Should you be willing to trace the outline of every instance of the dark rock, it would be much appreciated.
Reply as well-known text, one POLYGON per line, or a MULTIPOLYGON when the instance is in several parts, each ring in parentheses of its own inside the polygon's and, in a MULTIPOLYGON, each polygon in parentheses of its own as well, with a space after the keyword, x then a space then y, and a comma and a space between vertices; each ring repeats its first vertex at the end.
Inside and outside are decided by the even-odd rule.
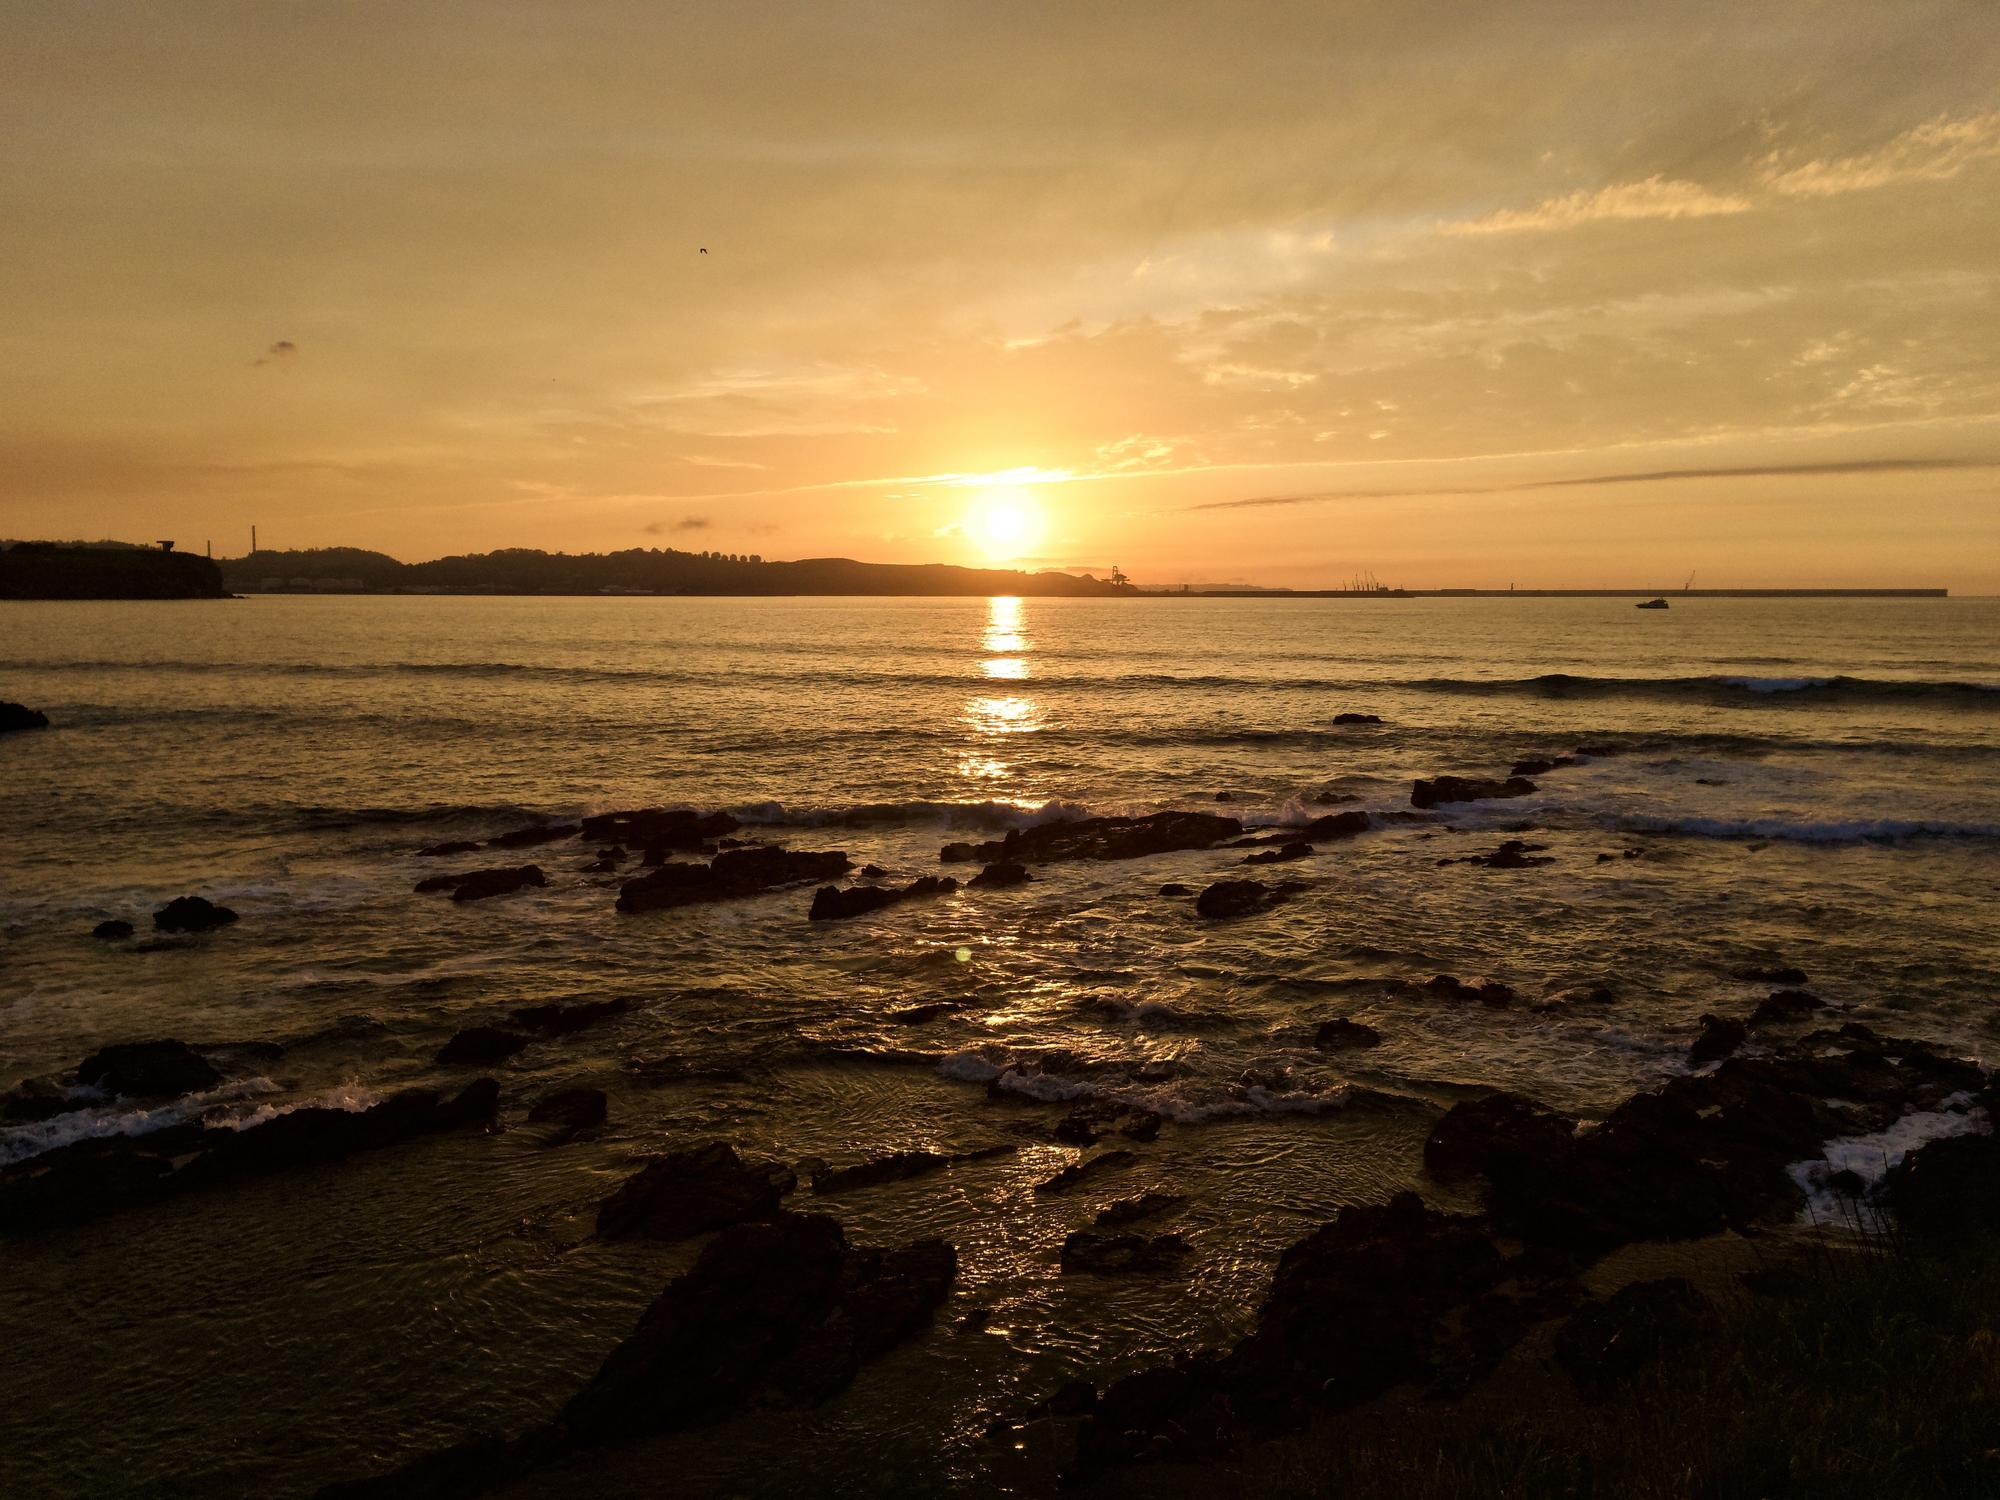
POLYGON ((1458 863, 1494 869, 1521 869, 1544 866, 1555 863, 1554 858, 1539 854, 1547 846, 1510 839, 1503 842, 1489 853, 1439 861, 1443 864, 1458 863))
POLYGON ((111 941, 129 938, 134 935, 134 928, 131 922, 118 919, 111 919, 98 923, 92 930, 91 935, 96 939, 111 941))
POLYGON ((1533 1100, 1507 1092, 1497 1092, 1483 1098, 1454 1104, 1432 1130, 1423 1147, 1426 1168, 1441 1179, 1474 1174, 1491 1175, 1509 1159, 1559 1157, 1568 1149, 1576 1122, 1547 1110, 1533 1100))
POLYGON ((555 1427, 568 1443, 583 1444, 623 1440, 682 1427, 743 1404, 815 1406, 847 1387, 862 1364, 913 1334, 945 1300, 957 1268, 951 1245, 927 1240, 894 1249, 848 1246, 839 1221, 824 1216, 784 1213, 764 1222, 727 1229, 644 1313, 635 1332, 613 1351, 587 1386, 563 1408, 555 1427))
POLYGON ((1341 712, 1334 716, 1332 721, 1335 726, 1352 725, 1376 725, 1384 722, 1380 715, 1356 712, 1341 712))
POLYGON ((1336 1050, 1370 1048, 1380 1045, 1381 1035, 1375 1028, 1346 1018, 1334 1018, 1321 1023, 1314 1034, 1313 1045, 1320 1050, 1336 1050))
POLYGON ((597 814, 583 819, 579 832, 585 842, 617 844, 655 850, 697 850, 710 840, 735 832, 741 825, 734 816, 723 811, 704 814, 688 808, 652 808, 597 814))
POLYGON ((447 857, 477 851, 481 846, 478 841, 466 840, 456 840, 437 843, 417 851, 417 857, 447 857))
POLYGON ((1219 803, 1226 803, 1233 802, 1234 798, 1234 793, 1226 790, 1215 792, 1212 799, 1219 803))
POLYGON ((1203 918, 1216 919, 1242 916, 1262 910, 1278 903, 1304 887, 1298 882, 1286 882, 1276 886, 1268 886, 1261 881, 1245 879, 1215 882, 1202 891, 1195 904, 1196 913, 1203 918))
POLYGON ((1186 1240, 1177 1234, 1150 1236, 1133 1233, 1108 1233, 1093 1229, 1081 1229, 1067 1235, 1060 1250, 1061 1270, 1103 1275, 1133 1272, 1145 1273, 1177 1269, 1191 1249, 1186 1240))
POLYGON ((1910 1153, 1884 1176, 1884 1195, 1904 1228, 1918 1235, 1947 1242, 1960 1242, 1969 1234, 1986 1233, 2000 1227, 2000 1140, 1990 1135, 1963 1135, 1935 1140, 1910 1153))
POLYGON ((779 1212, 781 1198, 797 1184, 791 1169, 768 1161, 744 1161, 727 1142, 711 1142, 654 1157, 601 1204, 597 1217, 597 1234, 609 1238, 637 1233, 653 1239, 676 1240, 745 1221, 768 1218, 779 1212))
POLYGON ((876 864, 871 863, 862 867, 858 873, 862 878, 877 879, 887 877, 888 871, 876 864))
POLYGON ((930 1003, 898 1009, 889 1013, 886 1019, 897 1025, 915 1025, 924 1024, 967 1008, 962 1002, 947 1002, 930 1003))
POLYGON ((153 915, 155 929, 170 932, 197 932, 209 930, 236 922, 239 916, 233 909, 213 904, 201 896, 176 897, 153 915))
POLYGON ((48 728, 50 722, 45 714, 18 703, 0 701, 0 733, 5 733, 48 728))
POLYGON ((0 1168, 0 1234, 19 1236, 158 1201, 184 1191, 224 1186, 238 1180, 299 1166, 328 1163, 362 1151, 381 1149, 427 1133, 491 1122, 499 1091, 492 1079, 480 1079, 448 1101, 429 1089, 405 1090, 363 1111, 305 1106, 243 1130, 190 1124, 140 1135, 91 1138, 0 1168))
POLYGON ((531 1107, 526 1118, 530 1124, 555 1124, 563 1128, 565 1137, 577 1131, 604 1124, 608 1116, 607 1095, 600 1089, 572 1086, 545 1096, 531 1107))
POLYGON ((1209 813, 1172 811, 1137 818, 1123 817, 1087 818, 1052 822, 1009 831, 1002 840, 975 845, 950 843, 940 853, 947 862, 964 859, 1035 864, 1072 860, 1116 860, 1211 846, 1223 839, 1240 836, 1243 830, 1239 820, 1209 813))
POLYGON ((1193 894, 1192 888, 1187 885, 1176 882, 1168 882, 1159 887, 1157 894, 1162 897, 1183 897, 1193 894))
POLYGON ((1130 1166, 1138 1160, 1132 1151, 1114 1149, 1063 1168, 1051 1177, 1035 1185, 1034 1192, 1046 1194, 1066 1193, 1083 1182, 1094 1180, 1105 1172, 1130 1166))
POLYGON ((560 1036, 573 1034, 612 1017, 629 1012, 632 1002, 628 997, 619 997, 603 1001, 568 1004, 552 1003, 516 1008, 510 1012, 510 1019, 516 1024, 548 1036, 560 1036))
POLYGON ((529 1044, 530 1038, 518 1033, 494 1026, 480 1025, 461 1029, 438 1051, 434 1060, 439 1066, 482 1065, 500 1061, 517 1053, 529 1044))
POLYGON ((1511 1007, 1519 997, 1511 987, 1496 981, 1481 979, 1467 981, 1448 974, 1440 974, 1427 981, 1424 987, 1427 992, 1440 997, 1456 1001, 1475 1001, 1488 1007, 1498 1009, 1511 1007))
POLYGON ((1688 1061, 1691 1066, 1700 1066, 1726 1057, 1734 1053, 1747 1039, 1748 1026, 1742 1021, 1705 1014, 1699 1019, 1704 1029, 1690 1049, 1688 1061))
POLYGON ((1098 1212, 1093 1221, 1095 1227, 1102 1229, 1116 1229, 1167 1212, 1187 1202, 1185 1195, 1158 1191, 1148 1191, 1137 1195, 1115 1201, 1098 1212))
POLYGON ((1311 843, 1301 841, 1291 841, 1277 847, 1247 856, 1243 864, 1267 864, 1285 862, 1313 856, 1317 852, 1311 843))
POLYGON ((74 1083, 121 1097, 148 1098, 176 1097, 213 1088, 223 1082, 223 1074, 200 1053, 176 1039, 116 1044, 99 1049, 77 1066, 74 1083))
POLYGON ((969 863, 978 859, 979 855, 973 844, 963 841, 956 841, 945 844, 940 851, 940 862, 969 863))
POLYGON ((1755 1028, 1797 1020, 1824 1008, 1824 1003, 1809 992, 1795 989, 1774 991, 1755 1008, 1748 1023, 1755 1028))
POLYGON ((619 912, 634 913, 750 897, 783 886, 830 879, 846 872, 851 863, 842 851, 792 851, 770 846, 758 846, 721 852, 709 864, 667 863, 623 885, 616 904, 619 912))
POLYGON ((843 920, 870 913, 913 898, 950 894, 960 889, 957 880, 950 877, 922 876, 901 887, 852 886, 844 889, 836 886, 824 886, 816 892, 808 914, 811 921, 843 920))
POLYGON ((1575 764, 1574 758, 1566 755, 1548 758, 1532 758, 1518 761, 1510 768, 1509 776, 1530 778, 1545 774, 1550 771, 1575 764))
POLYGON ((895 1152, 848 1167, 819 1170, 811 1173, 811 1189, 816 1194, 828 1194, 921 1176, 964 1162, 982 1159, 1013 1151, 1016 1147, 1012 1143, 966 1152, 945 1154, 922 1150, 895 1152))
POLYGON ((1368 813, 1351 810, 1346 812, 1324 815, 1292 831, 1295 837, 1312 842, 1323 842, 1352 837, 1369 830, 1372 825, 1368 813))
POLYGON ((1043 1404, 1043 1409, 1052 1416, 1063 1417, 1083 1415, 1095 1408, 1098 1400, 1097 1389, 1086 1380, 1070 1380, 1060 1387, 1043 1404))
POLYGON ((558 824, 536 823, 504 833, 488 841, 487 848, 512 849, 538 846, 574 837, 582 830, 578 824, 558 824))
POLYGON ((546 884, 545 874, 538 866, 530 864, 518 867, 499 867, 428 877, 416 883, 414 890, 418 893, 449 891, 454 903, 487 899, 546 884))
POLYGON ((1435 779, 1414 781, 1411 806, 1426 809, 1449 803, 1519 797, 1534 793, 1537 789, 1533 782, 1523 777, 1510 777, 1504 781, 1441 775, 1435 779))
POLYGON ((10 1124, 35 1123, 73 1112, 97 1101, 87 1096, 75 1098, 46 1080, 29 1079, 0 1095, 0 1120, 10 1124))
POLYGON ((1807 973, 1801 968, 1789 965, 1754 965, 1735 971, 1734 977, 1747 982, 1774 984, 1784 986, 1798 986, 1807 983, 1807 973))
POLYGON ((1715 1321, 1712 1307, 1685 1278, 1675 1277, 1626 1285, 1604 1301, 1587 1301, 1557 1330, 1554 1340, 1554 1356, 1586 1396, 1601 1398, 1639 1370, 1672 1350, 1692 1344, 1715 1321))
POLYGON ((988 865, 967 883, 972 887, 991 887, 1002 888, 1015 886, 1032 881, 1033 877, 1025 866, 1017 862, 1003 861, 988 865))

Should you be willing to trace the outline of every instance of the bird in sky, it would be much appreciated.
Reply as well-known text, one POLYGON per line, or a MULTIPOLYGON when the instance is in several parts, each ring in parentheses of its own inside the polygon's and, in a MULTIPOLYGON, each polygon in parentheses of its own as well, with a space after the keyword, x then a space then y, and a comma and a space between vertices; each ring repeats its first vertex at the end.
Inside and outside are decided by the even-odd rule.
POLYGON ((701 247, 699 251, 700 255, 706 255, 709 253, 706 247, 701 247))

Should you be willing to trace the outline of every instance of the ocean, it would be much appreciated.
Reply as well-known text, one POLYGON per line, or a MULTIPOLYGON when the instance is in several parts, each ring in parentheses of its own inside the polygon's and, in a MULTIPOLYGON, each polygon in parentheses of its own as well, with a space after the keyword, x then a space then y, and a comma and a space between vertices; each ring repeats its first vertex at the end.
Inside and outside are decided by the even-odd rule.
POLYGON ((79 1139, 202 1118, 252 1123, 306 1102, 359 1107, 399 1087, 473 1077, 433 1058, 454 1031, 539 1003, 628 998, 627 1013, 484 1068, 503 1086, 499 1131, 441 1136, 0 1246, 0 1493, 284 1496, 385 1468, 478 1431, 518 1431, 567 1400, 699 1245, 596 1240, 594 1206, 650 1152, 709 1139, 790 1163, 1011 1146, 943 1173, 815 1199, 863 1242, 939 1234, 958 1247, 960 1277, 936 1324, 815 1413, 762 1413, 554 1471, 531 1493, 597 1495, 671 1463, 682 1493, 865 1490, 886 1475, 971 1486, 1004 1477, 982 1445, 987 1422, 1079 1375, 1097 1380, 1240 1335, 1281 1249, 1334 1210, 1414 1185, 1446 1207, 1465 1203, 1421 1174, 1423 1135, 1450 1102, 1501 1085, 1587 1117, 1680 1070, 1704 1013, 1739 1015, 1771 989, 1743 972, 1797 965, 1834 1012, 1990 1060, 2000 1011, 2000 600, 1683 599, 1662 613, 1615 599, 674 599, 261 597, 226 603, 55 603, 0 606, 0 696, 47 711, 55 728, 0 737, 0 1086, 66 1073, 101 1044, 173 1036, 211 1054, 224 1084, 147 1110, 113 1101, 0 1130, 0 1165, 79 1139), (1066 818, 1179 809, 1226 813, 1259 837, 1338 811, 1366 811, 1371 829, 1265 871, 1232 847, 1036 867, 1030 884, 913 900, 846 922, 808 922, 811 887, 631 916, 577 841, 439 860, 421 847, 658 804, 731 812, 741 838, 844 853, 898 880, 945 873, 940 846, 1066 818), (1061 1274, 1056 1247, 1110 1199, 1157 1186, 1189 1196, 1173 1224, 1193 1249, 1171 1282, 1061 1274), (1162 1123, 1131 1165, 1074 1196, 1032 1191, 1079 1153, 1048 1130, 1077 1101, 1117 1101, 1162 1123), (1489 775, 1585 748, 1524 796, 1412 809, 1413 778, 1489 775), (1249 876, 1305 882, 1286 902, 1239 920, 1207 921, 1161 887, 1249 876), (522 1119, 529 1102, 571 1083, 608 1092, 609 1124, 559 1147, 522 1119), (438 871, 534 860, 547 885, 473 904, 411 890, 438 871), (242 920, 211 935, 155 938, 150 913, 184 893, 228 904, 242 920), (1512 1005, 1446 1003, 1427 982, 1440 973, 1508 986, 1512 1005), (1314 1031, 1335 1016, 1376 1028, 1379 1047, 1321 1051, 1314 1031), (1511 838, 1542 846, 1522 869, 1462 862, 1511 838), (110 917, 139 926, 131 941, 90 937, 110 917))

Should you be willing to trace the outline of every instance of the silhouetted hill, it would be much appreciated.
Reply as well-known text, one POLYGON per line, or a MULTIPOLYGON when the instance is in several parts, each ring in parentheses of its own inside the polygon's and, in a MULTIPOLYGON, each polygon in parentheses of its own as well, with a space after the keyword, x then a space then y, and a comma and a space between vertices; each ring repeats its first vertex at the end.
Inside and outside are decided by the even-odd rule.
POLYGON ((969 568, 938 564, 911 565, 866 563, 840 557, 769 563, 760 557, 654 548, 574 555, 530 549, 507 549, 406 564, 379 552, 337 548, 279 552, 266 550, 222 562, 223 576, 234 590, 551 594, 640 593, 717 595, 1078 596, 1121 594, 1127 590, 1100 579, 1063 573, 969 568))
POLYGON ((213 560, 192 554, 113 544, 92 545, 21 542, 0 550, 0 599, 166 599, 227 597, 222 572, 213 560))

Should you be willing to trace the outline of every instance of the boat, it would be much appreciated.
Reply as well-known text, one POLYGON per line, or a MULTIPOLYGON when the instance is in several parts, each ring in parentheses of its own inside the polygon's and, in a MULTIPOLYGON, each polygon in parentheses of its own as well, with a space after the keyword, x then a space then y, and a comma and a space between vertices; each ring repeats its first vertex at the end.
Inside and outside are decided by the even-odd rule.
POLYGON ((1668 601, 1663 597, 1656 598, 1638 603, 1635 607, 1639 609, 1653 609, 1664 610, 1670 607, 1668 601))

